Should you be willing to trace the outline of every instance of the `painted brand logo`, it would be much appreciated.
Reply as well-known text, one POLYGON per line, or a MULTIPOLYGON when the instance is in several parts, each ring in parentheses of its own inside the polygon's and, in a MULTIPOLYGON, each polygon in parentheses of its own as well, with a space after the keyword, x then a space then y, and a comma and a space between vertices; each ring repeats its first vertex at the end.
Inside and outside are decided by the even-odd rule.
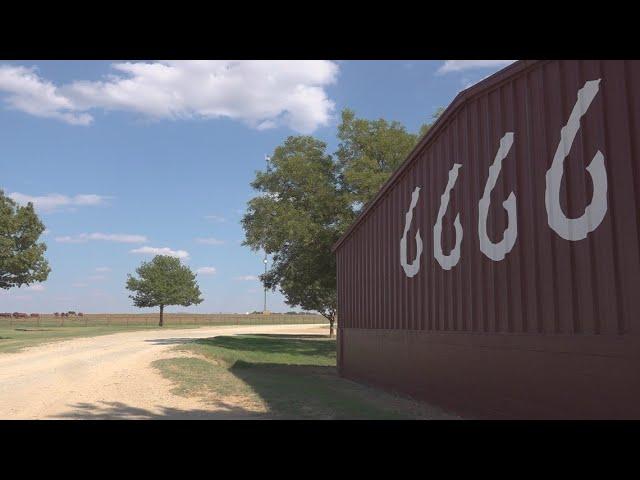
MULTIPOLYGON (((605 167, 603 154, 598 150, 590 163, 586 168, 593 182, 593 195, 590 204, 586 206, 584 214, 577 218, 568 218, 562 210, 560 203, 560 192, 564 162, 569 153, 580 126, 580 119, 584 116, 599 90, 600 79, 587 81, 577 94, 577 99, 566 124, 561 130, 560 140, 551 166, 546 173, 545 203, 548 225, 562 238, 569 241, 576 241, 584 239, 601 224, 607 211, 607 172, 605 167)), ((501 139, 493 164, 489 167, 488 176, 482 197, 479 201, 478 230, 479 244, 481 252, 493 261, 502 261, 513 248, 517 240, 517 200, 513 191, 503 203, 503 207, 507 211, 508 225, 503 234, 502 240, 496 243, 492 242, 488 236, 486 226, 490 202, 490 195, 495 186, 502 168, 502 163, 508 154, 514 142, 514 132, 506 132, 501 139)), ((433 256, 444 270, 449 270, 456 266, 460 259, 460 250, 463 238, 463 229, 459 219, 460 213, 456 214, 454 224, 456 239, 454 247, 448 255, 444 255, 441 244, 442 220, 447 210, 451 192, 455 186, 462 165, 456 162, 449 171, 448 182, 441 197, 436 223, 433 228, 433 256)), ((403 234, 400 240, 400 262, 406 276, 412 278, 420 271, 420 259, 423 252, 423 244, 419 229, 415 236, 416 255, 410 264, 407 258, 407 237, 413 218, 413 212, 419 200, 421 187, 416 187, 413 191, 409 208, 405 216, 405 224, 403 234)))

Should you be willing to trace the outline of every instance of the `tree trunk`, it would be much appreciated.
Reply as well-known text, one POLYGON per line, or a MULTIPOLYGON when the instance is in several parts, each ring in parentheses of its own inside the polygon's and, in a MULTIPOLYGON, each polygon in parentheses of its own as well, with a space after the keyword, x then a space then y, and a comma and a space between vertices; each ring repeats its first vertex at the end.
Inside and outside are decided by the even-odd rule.
POLYGON ((159 326, 162 327, 163 325, 163 313, 164 305, 160 305, 160 313, 159 326))
POLYGON ((334 336, 334 324, 335 320, 336 319, 332 318, 329 320, 330 324, 330 338, 334 336))

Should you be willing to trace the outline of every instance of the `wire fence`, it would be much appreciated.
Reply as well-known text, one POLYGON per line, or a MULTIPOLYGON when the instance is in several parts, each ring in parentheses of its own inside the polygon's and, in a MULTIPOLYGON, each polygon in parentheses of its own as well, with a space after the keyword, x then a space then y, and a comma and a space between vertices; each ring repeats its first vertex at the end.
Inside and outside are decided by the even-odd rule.
MULTIPOLYGON (((79 327, 102 326, 134 326, 138 327, 145 326, 157 326, 159 322, 159 314, 85 314, 81 316, 73 315, 65 317, 50 315, 41 315, 37 317, 0 317, 0 327, 19 328, 46 327, 68 327, 72 326, 79 327)), ((262 325, 295 324, 310 324, 329 323, 326 319, 319 315, 255 314, 170 314, 164 313, 164 326, 191 326, 262 325)))

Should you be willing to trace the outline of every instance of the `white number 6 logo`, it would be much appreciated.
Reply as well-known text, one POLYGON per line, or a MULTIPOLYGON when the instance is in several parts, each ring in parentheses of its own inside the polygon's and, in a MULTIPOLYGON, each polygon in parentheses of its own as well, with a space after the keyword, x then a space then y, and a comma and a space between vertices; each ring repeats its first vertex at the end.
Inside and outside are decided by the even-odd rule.
POLYGON ((500 141, 500 145, 497 153, 494 162, 489 169, 489 175, 485 186, 484 193, 479 202, 478 231, 480 250, 489 258, 495 261, 499 261, 504 259, 507 253, 511 251, 517 238, 517 218, 516 199, 513 191, 503 203, 503 206, 507 212, 508 216, 508 226, 504 233, 503 239, 497 243, 493 243, 489 238, 486 231, 486 226, 491 193, 494 188, 501 170, 503 160, 509 152, 513 143, 514 136, 513 132, 507 132, 500 141))
POLYGON ((585 239, 589 233, 597 228, 604 218, 607 210, 607 174, 602 153, 598 150, 591 162, 586 168, 592 178, 593 186, 593 197, 591 203, 586 207, 583 215, 577 218, 570 219, 565 216, 560 205, 560 192, 564 160, 568 155, 576 135, 580 127, 580 119, 586 112, 599 90, 600 79, 586 82, 583 88, 578 91, 577 100, 567 123, 561 130, 561 138, 550 169, 546 172, 546 182, 545 203, 549 226, 561 237, 566 240, 575 241, 585 239))
POLYGON ((442 220, 447 210, 450 198, 450 191, 454 188, 458 175, 458 171, 462 165, 455 163, 449 172, 449 179, 444 192, 441 197, 441 202, 436 223, 433 228, 434 256, 443 269, 448 270, 452 269, 458 262, 460 258, 460 249, 463 236, 463 230, 459 219, 460 215, 459 213, 455 216, 454 224, 456 235, 456 242, 455 246, 449 255, 444 255, 442 249, 441 242, 442 224, 442 220))
POLYGON ((402 238, 400 244, 400 259, 401 265, 406 275, 410 278, 416 275, 420 268, 420 259, 423 249, 423 245, 419 229, 415 237, 417 248, 416 259, 410 264, 407 263, 407 235, 410 228, 413 217, 413 212, 419 198, 420 187, 416 187, 413 192, 410 206, 405 218, 405 226, 402 238))

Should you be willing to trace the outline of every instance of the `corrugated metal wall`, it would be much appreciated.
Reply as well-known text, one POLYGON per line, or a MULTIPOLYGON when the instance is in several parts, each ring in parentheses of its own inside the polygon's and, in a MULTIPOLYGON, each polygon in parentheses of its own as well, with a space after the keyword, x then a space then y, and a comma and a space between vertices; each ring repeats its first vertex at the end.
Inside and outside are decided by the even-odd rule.
MULTIPOLYGON (((410 377, 418 366, 410 348, 396 368, 410 369, 405 380, 402 373, 378 374, 370 368, 377 362, 363 354, 369 337, 377 346, 370 355, 385 356, 385 336, 380 331, 403 331, 405 344, 414 338, 415 348, 429 348, 429 334, 459 333, 471 349, 511 336, 510 347, 515 365, 518 351, 527 350, 572 352, 576 355, 608 355, 619 359, 623 374, 591 380, 606 382, 612 388, 635 388, 638 382, 626 386, 616 383, 638 377, 638 336, 640 332, 640 174, 639 169, 640 61, 541 61, 519 62, 458 96, 422 143, 337 246, 339 319, 342 372, 430 397, 424 386, 433 379, 410 377), (546 176, 561 142, 561 131, 579 105, 585 110, 579 120, 579 129, 572 144, 564 138, 569 153, 564 162, 559 203, 566 218, 581 217, 594 196, 594 182, 586 168, 599 150, 603 154, 606 173, 606 212, 600 224, 595 213, 588 218, 588 235, 582 240, 567 240, 551 228, 545 204, 546 194, 553 203, 553 192, 547 192, 546 176), (516 200, 517 234, 512 248, 502 260, 493 260, 480 251, 479 206, 501 139, 510 131, 514 137, 490 196, 486 229, 490 242, 499 243, 509 223, 503 203, 513 191, 516 200), (456 244, 454 221, 458 214, 463 233, 458 264, 446 271, 434 257, 434 232, 443 193, 453 164, 461 164, 442 223, 442 252, 447 256, 456 244), (420 232, 423 245, 419 271, 412 278, 406 275, 400 263, 400 241, 405 228, 405 220, 415 187, 421 188, 407 236, 407 262, 416 258, 416 232, 420 232), (584 99, 578 101, 578 91, 598 80, 597 91, 590 104, 584 99)), ((540 368, 574 368, 574 375, 594 374, 540 357, 540 368)), ((540 410, 524 401, 510 411, 522 417, 540 410)), ((613 405, 587 409, 580 416, 609 416, 613 405)), ((553 392, 548 392, 546 416, 553 416, 553 392)), ((625 411, 627 415, 640 415, 640 407, 631 407, 630 397, 625 411)), ((502 397, 516 394, 507 390, 486 405, 485 412, 502 397)), ((447 367, 437 387, 447 388, 447 367)), ((464 393, 464 381, 457 381, 456 394, 464 393)), ((544 375, 534 387, 545 389, 544 375)), ((465 369, 451 369, 449 375, 460 375, 465 369)), ((640 404, 640 389, 631 392, 640 404)), ((474 362, 473 353, 466 352, 464 357, 474 362)), ((569 227, 569 235, 579 236, 574 228, 569 227)), ((435 375, 424 370, 420 375, 435 375)))

